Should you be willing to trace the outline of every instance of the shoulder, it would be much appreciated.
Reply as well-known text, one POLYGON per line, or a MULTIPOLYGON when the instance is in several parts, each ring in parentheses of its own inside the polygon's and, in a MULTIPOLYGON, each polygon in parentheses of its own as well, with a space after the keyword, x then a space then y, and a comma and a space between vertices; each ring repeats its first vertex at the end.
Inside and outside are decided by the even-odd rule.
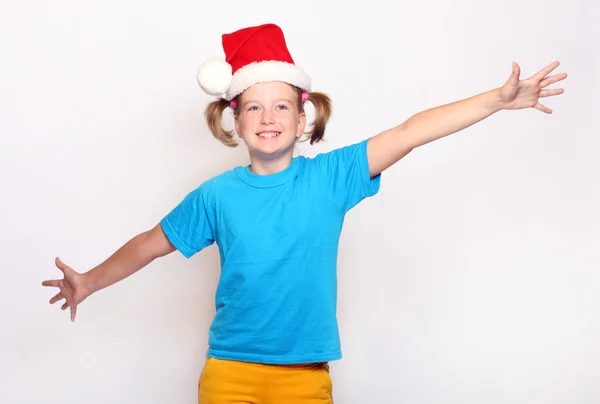
POLYGON ((237 187, 239 183, 239 179, 235 172, 236 168, 235 168, 213 176, 203 181, 198 185, 188 190, 183 199, 181 205, 187 206, 196 205, 203 205, 207 203, 213 202, 219 198, 219 195, 223 195, 223 191, 227 192, 227 190, 237 187))
POLYGON ((237 173, 242 167, 236 167, 229 170, 209 178, 202 183, 202 184, 197 188, 203 192, 208 192, 215 191, 221 188, 226 187, 233 184, 239 183, 239 177, 237 173))
POLYGON ((319 153, 313 157, 308 159, 311 160, 318 161, 333 157, 338 158, 342 158, 362 153, 366 153, 368 143, 369 139, 367 138, 353 143, 335 148, 329 151, 319 153))
POLYGON ((369 139, 366 139, 347 145, 335 148, 329 151, 319 153, 313 157, 306 157, 305 160, 308 167, 317 169, 326 170, 333 168, 335 166, 359 162, 367 158, 367 147, 369 139))
POLYGON ((207 179, 198 186, 194 191, 195 192, 204 194, 208 194, 216 192, 222 189, 225 189, 234 186, 234 187, 239 185, 241 181, 239 174, 240 171, 244 169, 244 166, 238 166, 231 169, 221 173, 213 176, 207 179))

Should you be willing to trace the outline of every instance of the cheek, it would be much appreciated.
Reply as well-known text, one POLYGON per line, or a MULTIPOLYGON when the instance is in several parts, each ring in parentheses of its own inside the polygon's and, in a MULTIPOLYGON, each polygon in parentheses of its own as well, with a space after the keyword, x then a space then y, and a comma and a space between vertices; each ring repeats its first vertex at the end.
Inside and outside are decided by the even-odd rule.
POLYGON ((297 129, 299 126, 299 121, 298 117, 294 116, 286 116, 284 120, 285 124, 288 129, 297 129))
POLYGON ((241 117, 238 121, 238 125, 241 132, 243 133, 255 127, 256 123, 256 119, 251 116, 245 115, 247 116, 241 117))

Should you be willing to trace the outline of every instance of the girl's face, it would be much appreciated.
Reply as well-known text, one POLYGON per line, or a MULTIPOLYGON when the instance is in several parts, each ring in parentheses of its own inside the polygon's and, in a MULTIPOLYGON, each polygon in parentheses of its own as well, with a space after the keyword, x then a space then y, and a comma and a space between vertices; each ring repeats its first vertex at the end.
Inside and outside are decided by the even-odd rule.
POLYGON ((285 83, 279 82, 270 82, 253 85, 238 97, 238 112, 234 119, 236 131, 246 144, 254 165, 258 160, 271 163, 276 160, 286 161, 291 158, 296 140, 302 136, 306 123, 306 116, 304 112, 299 110, 299 95, 293 87, 285 83))

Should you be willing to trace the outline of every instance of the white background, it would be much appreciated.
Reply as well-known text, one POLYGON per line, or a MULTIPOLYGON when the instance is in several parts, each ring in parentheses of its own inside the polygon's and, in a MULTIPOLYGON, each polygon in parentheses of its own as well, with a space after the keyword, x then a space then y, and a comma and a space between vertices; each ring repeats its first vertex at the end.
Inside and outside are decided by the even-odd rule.
POLYGON ((219 253, 214 245, 189 260, 176 253, 154 262, 135 275, 89 298, 79 308, 77 322, 48 301, 56 290, 41 287, 42 280, 61 277, 53 262, 56 255, 81 273, 98 264, 130 238, 151 227, 201 181, 249 160, 244 145, 232 151, 211 138, 202 115, 209 100, 194 81, 198 65, 209 57, 222 56, 220 34, 271 21, 282 26, 295 61, 311 73, 315 89, 333 97, 334 113, 322 145, 301 144, 300 152, 308 156, 365 139, 425 109, 501 86, 510 74, 512 60, 520 63, 524 79, 556 59, 570 76, 564 81, 565 95, 543 101, 556 112, 549 116, 535 110, 503 111, 467 130, 419 148, 383 174, 381 192, 350 211, 342 237, 339 264, 339 313, 344 359, 331 364, 336 403, 486 404, 591 403, 600 402, 600 274, 600 163, 598 5, 591 0, 556 1, 373 1, 357 3, 322 1, 70 1, 3 1, 0 17, 0 163, 2 278, 0 352, 0 403, 195 403, 219 272, 219 253))

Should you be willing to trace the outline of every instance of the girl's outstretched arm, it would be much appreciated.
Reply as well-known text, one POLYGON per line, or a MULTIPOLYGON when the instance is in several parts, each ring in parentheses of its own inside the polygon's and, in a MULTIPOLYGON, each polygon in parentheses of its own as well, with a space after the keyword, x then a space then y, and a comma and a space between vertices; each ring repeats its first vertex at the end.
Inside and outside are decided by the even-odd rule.
POLYGON ((137 235, 126 243, 102 263, 85 273, 80 273, 63 263, 57 256, 54 262, 64 275, 62 279, 46 280, 42 282, 42 286, 59 288, 58 293, 50 299, 50 305, 65 299, 61 310, 71 309, 71 321, 75 321, 78 305, 92 294, 130 276, 156 259, 171 253, 176 250, 168 239, 162 229, 161 225, 157 224, 153 229, 137 235))
POLYGON ((520 80, 520 69, 517 63, 512 64, 513 70, 510 77, 503 86, 462 100, 423 111, 414 115, 398 126, 383 132, 370 139, 368 143, 368 157, 371 176, 376 176, 400 160, 415 148, 464 129, 484 119, 501 110, 513 110, 533 107, 542 112, 549 114, 553 112, 539 102, 539 98, 558 95, 563 93, 563 89, 547 89, 548 86, 567 77, 565 73, 548 76, 560 63, 553 62, 528 79, 520 80))

